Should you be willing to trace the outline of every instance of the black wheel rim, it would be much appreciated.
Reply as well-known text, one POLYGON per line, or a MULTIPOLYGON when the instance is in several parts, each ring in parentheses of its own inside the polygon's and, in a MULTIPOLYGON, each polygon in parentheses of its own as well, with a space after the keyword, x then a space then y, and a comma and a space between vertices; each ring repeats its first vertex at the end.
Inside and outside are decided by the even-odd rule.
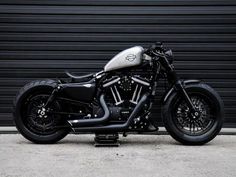
POLYGON ((191 93, 193 94, 189 94, 191 100, 196 109, 197 113, 196 115, 192 113, 187 105, 187 104, 184 99, 179 98, 176 102, 173 109, 172 114, 173 121, 176 127, 183 133, 187 135, 193 136, 197 136, 202 135, 209 131, 211 129, 215 122, 215 110, 214 106, 212 102, 206 95, 202 95, 198 93, 191 93))
POLYGON ((50 114, 50 111, 56 111, 60 110, 60 106, 58 102, 56 100, 46 111, 45 109, 45 114, 40 114, 44 106, 48 99, 49 95, 45 94, 39 94, 35 96, 31 96, 27 101, 25 105, 23 114, 24 120, 25 125, 29 130, 38 135, 50 135, 56 132, 55 126, 59 124, 61 119, 62 118, 58 115, 50 114))

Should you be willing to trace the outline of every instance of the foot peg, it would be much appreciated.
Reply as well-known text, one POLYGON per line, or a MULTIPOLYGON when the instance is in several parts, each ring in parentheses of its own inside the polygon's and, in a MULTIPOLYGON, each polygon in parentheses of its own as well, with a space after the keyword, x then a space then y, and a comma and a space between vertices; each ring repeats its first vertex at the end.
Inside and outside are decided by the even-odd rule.
POLYGON ((151 132, 158 131, 160 129, 158 128, 157 128, 151 124, 150 124, 147 129, 147 130, 151 132))
POLYGON ((115 134, 95 134, 94 142, 95 140, 94 146, 97 147, 118 147, 120 146, 119 139, 118 141, 119 137, 118 133, 113 133, 115 134))

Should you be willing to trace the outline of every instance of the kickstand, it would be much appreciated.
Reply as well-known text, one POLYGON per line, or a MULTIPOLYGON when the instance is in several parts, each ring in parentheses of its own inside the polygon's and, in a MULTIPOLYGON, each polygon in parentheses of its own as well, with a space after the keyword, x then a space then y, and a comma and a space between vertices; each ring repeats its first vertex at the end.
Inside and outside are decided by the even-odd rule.
POLYGON ((94 145, 96 147, 118 147, 120 146, 119 137, 118 133, 113 133, 115 134, 95 134, 94 142, 95 140, 94 145))

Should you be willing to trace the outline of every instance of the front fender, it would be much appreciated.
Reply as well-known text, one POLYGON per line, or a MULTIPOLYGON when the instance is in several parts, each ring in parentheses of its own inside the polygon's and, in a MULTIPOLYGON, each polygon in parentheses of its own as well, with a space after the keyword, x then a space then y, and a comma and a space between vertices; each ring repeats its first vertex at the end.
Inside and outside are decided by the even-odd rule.
MULTIPOLYGON (((175 85, 173 85, 166 93, 162 98, 161 102, 162 104, 163 105, 164 105, 172 94, 177 91, 175 87, 175 85)), ((182 81, 181 81, 184 87, 186 85, 196 84, 201 82, 203 81, 197 80, 184 80, 182 81)))

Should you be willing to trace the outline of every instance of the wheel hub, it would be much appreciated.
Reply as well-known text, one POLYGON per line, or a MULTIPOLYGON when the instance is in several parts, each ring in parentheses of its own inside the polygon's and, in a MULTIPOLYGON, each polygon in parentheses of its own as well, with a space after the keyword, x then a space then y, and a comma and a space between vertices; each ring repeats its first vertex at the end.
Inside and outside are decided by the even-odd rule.
POLYGON ((40 110, 39 108, 37 112, 39 117, 41 118, 45 117, 43 118, 47 118, 46 110, 43 106, 40 110))
POLYGON ((194 133, 193 134, 199 133, 206 129, 208 126, 210 122, 209 117, 209 108, 204 99, 198 97, 192 96, 194 97, 191 97, 192 102, 195 108, 195 110, 194 112, 190 111, 190 110, 185 101, 180 102, 180 103, 177 108, 176 112, 177 124, 178 126, 181 130, 189 132, 190 134, 194 133))
POLYGON ((56 115, 50 113, 50 110, 56 110, 60 109, 58 102, 55 102, 55 103, 51 105, 50 109, 46 109, 45 107, 45 103, 46 103, 48 99, 48 95, 41 94, 43 95, 38 95, 31 98, 28 103, 27 108, 27 112, 25 113, 27 116, 27 120, 26 120, 28 125, 27 126, 33 131, 38 134, 49 134, 52 132, 56 131, 56 130, 52 128, 57 124, 58 124, 60 120, 60 116, 56 115))
POLYGON ((190 114, 190 117, 192 120, 196 120, 200 118, 201 117, 201 113, 197 111, 193 112, 195 113, 190 114))

